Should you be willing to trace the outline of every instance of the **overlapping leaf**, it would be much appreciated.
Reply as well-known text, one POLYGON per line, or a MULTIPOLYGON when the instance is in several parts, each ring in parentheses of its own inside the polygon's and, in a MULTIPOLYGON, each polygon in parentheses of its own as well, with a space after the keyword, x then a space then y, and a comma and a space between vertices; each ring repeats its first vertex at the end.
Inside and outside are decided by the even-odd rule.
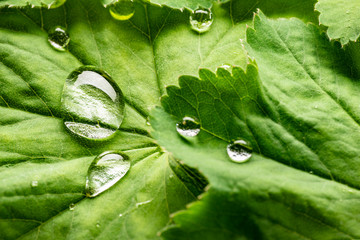
POLYGON ((327 33, 330 39, 336 39, 340 40, 341 44, 344 45, 351 41, 355 41, 359 38, 360 34, 360 5, 359 1, 355 0, 319 0, 315 7, 316 10, 320 12, 319 21, 322 24, 328 27, 327 33))
POLYGON ((187 210, 174 216, 175 224, 162 234, 169 239, 205 239, 209 238, 224 239, 234 238, 255 239, 355 239, 360 237, 358 216, 360 195, 359 186, 359 145, 360 140, 359 121, 360 114, 355 94, 360 88, 357 80, 352 76, 350 66, 339 46, 331 44, 314 25, 307 25, 296 19, 270 21, 260 12, 255 18, 254 29, 248 28, 246 48, 258 64, 250 63, 245 72, 239 68, 233 68, 232 75, 221 67, 215 74, 207 70, 199 70, 200 79, 183 75, 179 80, 180 88, 168 87, 168 97, 163 98, 163 106, 167 113, 160 109, 155 111, 152 123, 155 130, 153 134, 164 147, 186 163, 200 169, 208 178, 212 187, 200 202, 194 204, 187 210), (239 164, 231 162, 226 152, 226 145, 235 139, 244 139, 251 143, 255 152, 249 163, 239 164), (177 134, 174 126, 183 116, 192 116, 200 119, 202 131, 194 141, 186 142, 177 134))
POLYGON ((45 6, 49 8, 56 8, 62 5, 67 0, 0 0, 0 8, 5 6, 16 7, 23 7, 27 6, 36 7, 41 7, 45 6))

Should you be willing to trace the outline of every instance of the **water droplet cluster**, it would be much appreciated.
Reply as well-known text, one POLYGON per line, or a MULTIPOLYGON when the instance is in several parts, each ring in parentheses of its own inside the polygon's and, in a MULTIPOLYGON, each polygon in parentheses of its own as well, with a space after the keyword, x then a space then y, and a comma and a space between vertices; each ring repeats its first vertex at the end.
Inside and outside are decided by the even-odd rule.
MULTIPOLYGON (((227 153, 230 158, 233 162, 240 163, 246 162, 247 161, 251 158, 252 154, 252 149, 251 147, 246 141, 242 140, 237 140, 227 146, 227 153)), ((189 138, 197 136, 200 132, 201 127, 199 122, 193 118, 189 117, 184 117, 181 121, 176 124, 176 129, 179 134, 184 137, 189 138)))

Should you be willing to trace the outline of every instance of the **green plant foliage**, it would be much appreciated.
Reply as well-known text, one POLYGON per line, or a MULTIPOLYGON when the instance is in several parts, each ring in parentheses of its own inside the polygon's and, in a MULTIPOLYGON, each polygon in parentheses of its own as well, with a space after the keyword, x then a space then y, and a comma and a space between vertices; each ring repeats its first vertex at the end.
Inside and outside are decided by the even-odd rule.
POLYGON ((44 6, 48 8, 56 8, 64 4, 66 0, 0 0, 0 8, 5 6, 14 7, 23 7, 27 6, 36 7, 44 7, 44 6))
MULTIPOLYGON (((249 238, 290 239, 303 235, 313 239, 322 234, 337 238, 358 237, 358 222, 351 219, 357 210, 358 193, 357 134, 356 83, 348 70, 354 67, 342 50, 328 43, 313 24, 307 27, 299 20, 268 21, 264 16, 254 22, 259 35, 253 33, 247 25, 252 26, 252 12, 259 7, 270 17, 297 17, 303 20, 317 22, 313 7, 314 0, 307 0, 300 4, 296 1, 277 0, 252 2, 236 0, 230 1, 134 1, 135 13, 131 19, 124 21, 115 20, 100 0, 69 0, 62 6, 63 1, 16 1, 0 0, 0 239, 159 239, 161 231, 165 228, 163 237, 184 239, 201 238, 216 239, 249 238), (61 95, 66 78, 74 70, 83 65, 92 65, 107 72, 120 87, 125 99, 125 117, 114 137, 106 141, 86 141, 71 135, 64 127, 61 110, 61 95), (91 162, 97 155, 110 150, 121 151, 130 157, 131 169, 119 182, 95 198, 86 198, 84 193, 86 173, 91 162), (237 165, 228 161, 225 150, 228 143, 238 137, 238 133, 253 144, 254 156, 247 165, 237 165), (189 12, 178 9, 193 9, 199 6, 212 7, 214 21, 209 31, 202 35, 190 29, 189 12), (179 139, 174 125, 188 110, 204 124, 198 139, 179 139), (52 48, 48 41, 48 31, 59 25, 71 36, 67 51, 60 52, 52 48), (165 97, 164 106, 167 111, 155 109, 151 127, 147 123, 150 111, 161 104, 160 100, 169 85, 178 85, 177 78, 182 75, 180 88, 168 87, 170 97, 165 97), (240 39, 244 39, 248 28, 246 47, 259 66, 249 58, 240 39), (302 85, 319 91, 309 93, 294 89, 302 85), (192 207, 182 213, 174 214, 193 202, 192 207), (207 193, 202 193, 209 180, 211 188, 207 193), (225 69, 235 65, 232 76, 225 69), (200 81, 188 75, 197 75, 200 67, 200 81), (201 98, 194 97, 195 91, 200 91, 201 98), (301 112, 293 111, 297 106, 303 107, 301 112), (211 72, 220 67, 217 76, 211 72), (314 63, 315 54, 320 60, 314 63), (191 105, 199 100, 199 105, 191 105), (216 83, 217 78, 224 80, 216 83)), ((354 44, 353 61, 357 61, 357 48, 354 44)))
POLYGON ((358 0, 350 0, 346 1, 340 0, 319 0, 315 7, 316 10, 320 12, 319 21, 322 24, 328 27, 327 33, 330 39, 336 39, 340 40, 341 44, 344 45, 351 41, 355 41, 359 38, 360 34, 360 5, 358 0))
POLYGON ((209 8, 211 7, 214 0, 149 0, 151 3, 159 5, 164 5, 173 8, 181 9, 186 8, 192 10, 194 10, 198 8, 198 7, 209 8))
POLYGON ((228 239, 244 236, 250 239, 300 239, 304 238, 325 239, 355 239, 360 237, 358 216, 360 195, 359 188, 359 131, 359 115, 358 105, 354 97, 359 89, 358 81, 352 76, 347 63, 339 60, 345 58, 339 46, 331 44, 314 25, 307 25, 296 19, 271 21, 260 12, 255 18, 254 27, 247 30, 246 48, 251 56, 255 57, 258 66, 251 62, 245 72, 240 68, 233 68, 232 74, 220 67, 215 74, 202 68, 199 72, 199 78, 183 76, 179 79, 180 88, 168 86, 167 95, 162 102, 164 109, 155 109, 153 119, 154 135, 161 145, 188 164, 199 169, 209 180, 211 188, 200 202, 193 204, 188 210, 174 215, 175 224, 162 234, 169 239, 185 239, 191 236, 195 239, 219 238, 228 239), (239 164, 231 162, 226 152, 226 145, 236 139, 243 139, 251 143, 255 152, 249 163, 239 164), (174 124, 185 116, 193 116, 200 120, 202 130, 197 138, 197 142, 185 142, 173 129, 174 124))

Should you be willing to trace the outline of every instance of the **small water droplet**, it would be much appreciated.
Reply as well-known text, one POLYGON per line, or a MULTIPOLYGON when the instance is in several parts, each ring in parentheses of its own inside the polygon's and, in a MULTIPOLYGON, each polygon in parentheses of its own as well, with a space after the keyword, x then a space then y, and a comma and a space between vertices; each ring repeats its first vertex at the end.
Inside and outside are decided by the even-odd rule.
POLYGON ((103 153, 96 157, 90 165, 88 171, 86 179, 86 197, 94 197, 98 195, 104 191, 108 189, 121 179, 129 170, 131 165, 128 156, 120 152, 112 151, 108 151, 103 153))
POLYGON ((110 7, 109 11, 111 15, 114 19, 123 21, 126 20, 130 19, 134 14, 135 13, 135 9, 134 4, 132 0, 118 0, 116 1, 110 5, 110 7))
POLYGON ((147 126, 151 126, 150 119, 148 118, 146 118, 146 124, 147 126))
POLYGON ((185 117, 181 120, 183 121, 178 122, 176 125, 177 132, 181 135, 185 137, 193 137, 199 134, 200 130, 200 124, 194 119, 190 117, 185 117))
POLYGON ((67 1, 65 0, 54 0, 54 1, 49 4, 48 5, 49 10, 51 8, 56 8, 62 5, 67 1))
POLYGON ((198 8, 197 10, 193 11, 190 15, 190 22, 192 29, 200 33, 208 31, 213 22, 213 19, 211 10, 209 9, 198 8))
POLYGON ((242 140, 238 140, 233 143, 229 144, 227 147, 227 152, 231 160, 238 163, 242 163, 248 161, 252 155, 252 150, 248 143, 246 141, 242 140))
POLYGON ((346 13, 349 14, 350 12, 350 10, 347 10, 346 13))
POLYGON ((69 206, 69 210, 72 211, 74 210, 75 206, 74 202, 73 204, 72 202, 69 206))
POLYGON ((122 217, 124 215, 120 213, 119 216, 120 217, 122 217))
POLYGON ((31 186, 33 187, 37 187, 38 186, 38 182, 39 181, 35 180, 31 182, 31 186))
POLYGON ((172 174, 170 174, 169 177, 171 179, 175 176, 172 174))
POLYGON ((120 89, 107 73, 92 66, 83 66, 72 72, 67 79, 63 89, 62 98, 62 111, 65 125, 70 132, 82 137, 89 139, 103 139, 112 136, 121 125, 124 115, 124 104, 123 95, 120 89))
POLYGON ((52 47, 57 50, 60 51, 65 51, 65 49, 69 43, 70 41, 69 35, 68 34, 64 28, 58 26, 51 29, 48 34, 48 40, 52 47))
POLYGON ((100 227, 100 223, 98 222, 97 221, 96 227, 99 228, 100 227))
POLYGON ((310 174, 313 174, 313 171, 309 171, 310 174))

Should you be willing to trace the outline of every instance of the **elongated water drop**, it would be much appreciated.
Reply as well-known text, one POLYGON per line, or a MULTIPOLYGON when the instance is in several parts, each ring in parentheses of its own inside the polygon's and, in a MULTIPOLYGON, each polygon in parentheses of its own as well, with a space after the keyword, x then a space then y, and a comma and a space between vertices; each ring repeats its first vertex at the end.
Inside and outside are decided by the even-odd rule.
POLYGON ((114 134, 121 124, 124 116, 124 104, 123 95, 120 89, 107 73, 92 66, 83 66, 72 72, 67 79, 63 89, 62 98, 62 108, 64 123, 68 130, 77 135, 89 139, 103 139, 109 137, 114 134))
POLYGON ((120 152, 112 151, 108 151, 101 154, 95 158, 89 167, 86 179, 86 197, 94 197, 98 195, 104 191, 108 189, 121 179, 129 170, 131 165, 128 156, 120 152))
POLYGON ((109 11, 111 15, 114 19, 123 21, 126 20, 130 19, 134 14, 135 13, 135 9, 134 4, 132 0, 118 0, 116 1, 110 5, 110 7, 109 11))
POLYGON ((176 124, 176 128, 178 133, 185 137, 193 137, 199 134, 200 130, 200 125, 197 121, 190 117, 184 117, 181 121, 176 124))
POLYGON ((252 155, 252 149, 249 145, 248 143, 243 140, 238 140, 232 143, 227 146, 227 152, 231 160, 238 163, 242 163, 248 161, 252 155))
POLYGON ((51 8, 56 8, 62 5, 67 1, 65 0, 55 0, 53 1, 49 4, 48 5, 49 10, 51 8))
POLYGON ((51 29, 48 34, 48 40, 52 47, 57 50, 60 51, 65 51, 65 49, 69 43, 70 42, 70 38, 68 34, 64 28, 58 26, 51 29))
POLYGON ((200 33, 208 31, 213 22, 213 19, 211 10, 209 9, 198 8, 198 9, 192 12, 190 16, 190 22, 192 29, 200 33))

